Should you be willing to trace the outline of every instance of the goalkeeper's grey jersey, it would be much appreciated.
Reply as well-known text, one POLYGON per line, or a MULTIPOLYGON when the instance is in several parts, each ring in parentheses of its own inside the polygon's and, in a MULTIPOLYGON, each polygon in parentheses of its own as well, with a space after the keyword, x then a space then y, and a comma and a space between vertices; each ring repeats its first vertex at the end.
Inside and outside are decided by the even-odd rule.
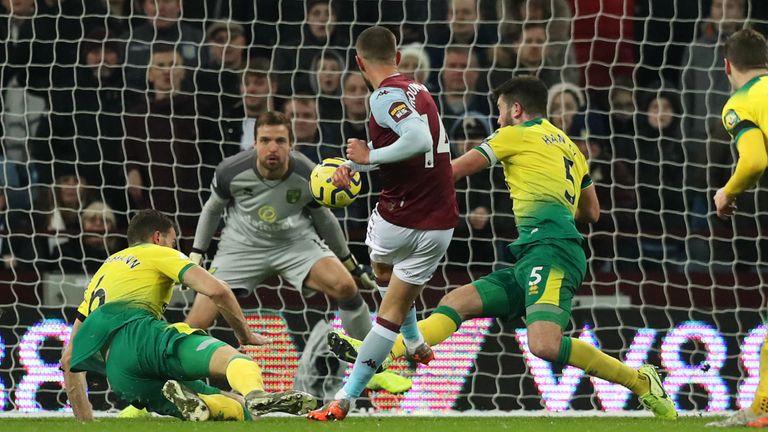
POLYGON ((227 215, 226 225, 221 235, 222 243, 231 241, 256 247, 269 247, 294 239, 303 238, 316 231, 305 207, 318 207, 311 196, 308 183, 309 176, 315 165, 307 157, 297 152, 291 152, 288 172, 279 180, 269 180, 260 176, 256 168, 257 157, 255 150, 248 150, 227 158, 217 167, 212 186, 212 198, 227 202, 227 215))

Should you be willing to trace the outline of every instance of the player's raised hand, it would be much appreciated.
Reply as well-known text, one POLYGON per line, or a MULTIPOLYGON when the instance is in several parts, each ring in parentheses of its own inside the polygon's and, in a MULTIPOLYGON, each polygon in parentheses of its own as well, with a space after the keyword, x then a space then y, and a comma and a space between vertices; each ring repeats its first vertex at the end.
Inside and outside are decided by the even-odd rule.
POLYGON ((715 202, 717 216, 722 219, 726 219, 729 217, 734 215, 737 208, 735 201, 735 197, 728 196, 722 187, 716 193, 714 197, 714 204, 715 202))
POLYGON ((350 185, 350 181, 354 173, 350 167, 345 165, 340 165, 342 166, 338 167, 331 178, 332 183, 335 187, 340 188, 348 188, 350 185))
POLYGON ((347 147, 346 151, 347 159, 359 164, 369 164, 370 159, 369 158, 370 150, 366 142, 362 140, 352 138, 347 140, 347 147))

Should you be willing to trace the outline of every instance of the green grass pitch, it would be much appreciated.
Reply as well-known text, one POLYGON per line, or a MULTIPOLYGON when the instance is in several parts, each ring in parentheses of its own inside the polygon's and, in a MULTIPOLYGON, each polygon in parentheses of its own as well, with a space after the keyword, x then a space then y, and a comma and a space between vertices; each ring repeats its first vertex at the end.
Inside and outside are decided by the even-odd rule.
MULTIPOLYGON (((81 424, 70 418, 0 418, 0 430, 18 432, 217 432, 253 432, 257 431, 272 432, 338 431, 361 432, 369 431, 386 432, 472 432, 476 431, 487 432, 501 431, 524 432, 659 432, 669 431, 676 432, 703 431, 705 423, 712 421, 714 417, 685 417, 673 422, 657 420, 652 418, 608 417, 463 417, 456 416, 440 417, 417 417, 405 415, 396 417, 351 417, 342 422, 326 423, 311 422, 302 418, 280 417, 269 417, 246 423, 222 422, 188 423, 172 419, 99 419, 89 424, 81 424)), ((718 429, 718 431, 747 430, 743 428, 718 429)))

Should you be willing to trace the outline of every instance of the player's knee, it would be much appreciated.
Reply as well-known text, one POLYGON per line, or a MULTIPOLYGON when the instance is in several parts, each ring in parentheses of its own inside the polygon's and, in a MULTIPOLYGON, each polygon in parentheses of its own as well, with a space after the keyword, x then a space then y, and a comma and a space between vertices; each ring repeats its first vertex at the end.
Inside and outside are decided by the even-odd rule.
POLYGON ((439 306, 445 306, 450 308, 457 312, 463 321, 477 317, 482 316, 483 311, 482 302, 476 292, 476 289, 471 285, 465 285, 450 292, 441 299, 439 306))
POLYGON ((466 314, 465 305, 460 294, 457 291, 459 290, 455 290, 450 292, 441 299, 438 306, 444 306, 448 307, 452 309, 458 313, 462 319, 466 319, 466 314))
POLYGON ((560 348, 560 343, 559 339, 555 340, 554 338, 544 337, 536 337, 529 334, 528 337, 529 351, 535 356, 548 361, 553 362, 557 360, 560 348))
POLYGON ((331 296, 338 300, 348 300, 358 295, 358 289, 352 277, 347 277, 345 278, 341 278, 335 287, 331 296))

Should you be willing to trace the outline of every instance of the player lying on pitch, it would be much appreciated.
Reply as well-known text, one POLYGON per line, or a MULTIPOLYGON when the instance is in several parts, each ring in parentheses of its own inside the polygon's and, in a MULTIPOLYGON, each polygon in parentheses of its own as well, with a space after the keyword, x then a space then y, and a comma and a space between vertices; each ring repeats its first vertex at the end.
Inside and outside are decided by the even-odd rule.
MULTIPOLYGON (((418 327, 428 345, 440 343, 452 335, 468 319, 486 317, 510 320, 525 316, 531 353, 546 360, 583 369, 586 373, 626 387, 639 396, 640 401, 658 417, 675 419, 677 414, 674 404, 665 391, 654 366, 644 365, 638 371, 629 367, 587 343, 562 335, 571 318, 571 303, 574 293, 581 285, 586 272, 586 259, 582 246, 582 238, 574 222, 593 223, 599 218, 599 205, 584 156, 566 134, 546 120, 547 87, 536 77, 514 77, 497 89, 500 128, 479 146, 452 162, 454 179, 465 177, 500 162, 503 166, 520 235, 509 247, 518 260, 514 267, 497 271, 447 294, 429 317, 419 322, 418 327)), ((330 349, 344 361, 355 361, 360 342, 338 333, 330 333, 329 340, 330 349)), ((388 359, 400 358, 406 353, 402 335, 398 337, 388 359)))
POLYGON ((78 309, 69 344, 65 347, 61 361, 67 394, 77 420, 88 421, 93 418, 91 406, 87 398, 84 371, 90 371, 105 375, 117 396, 133 405, 160 414, 196 421, 211 419, 242 420, 277 411, 303 415, 317 405, 312 395, 296 391, 269 393, 264 391, 260 368, 254 361, 227 344, 183 323, 170 324, 161 317, 171 297, 173 284, 183 283, 201 294, 209 297, 233 329, 241 345, 260 345, 268 340, 250 331, 242 311, 228 286, 194 263, 176 249, 177 230, 170 219, 155 210, 143 210, 130 221, 127 234, 130 247, 110 256, 94 275, 85 292, 84 299, 78 309), (225 378, 233 389, 244 397, 222 392, 200 380, 210 377, 225 378))

